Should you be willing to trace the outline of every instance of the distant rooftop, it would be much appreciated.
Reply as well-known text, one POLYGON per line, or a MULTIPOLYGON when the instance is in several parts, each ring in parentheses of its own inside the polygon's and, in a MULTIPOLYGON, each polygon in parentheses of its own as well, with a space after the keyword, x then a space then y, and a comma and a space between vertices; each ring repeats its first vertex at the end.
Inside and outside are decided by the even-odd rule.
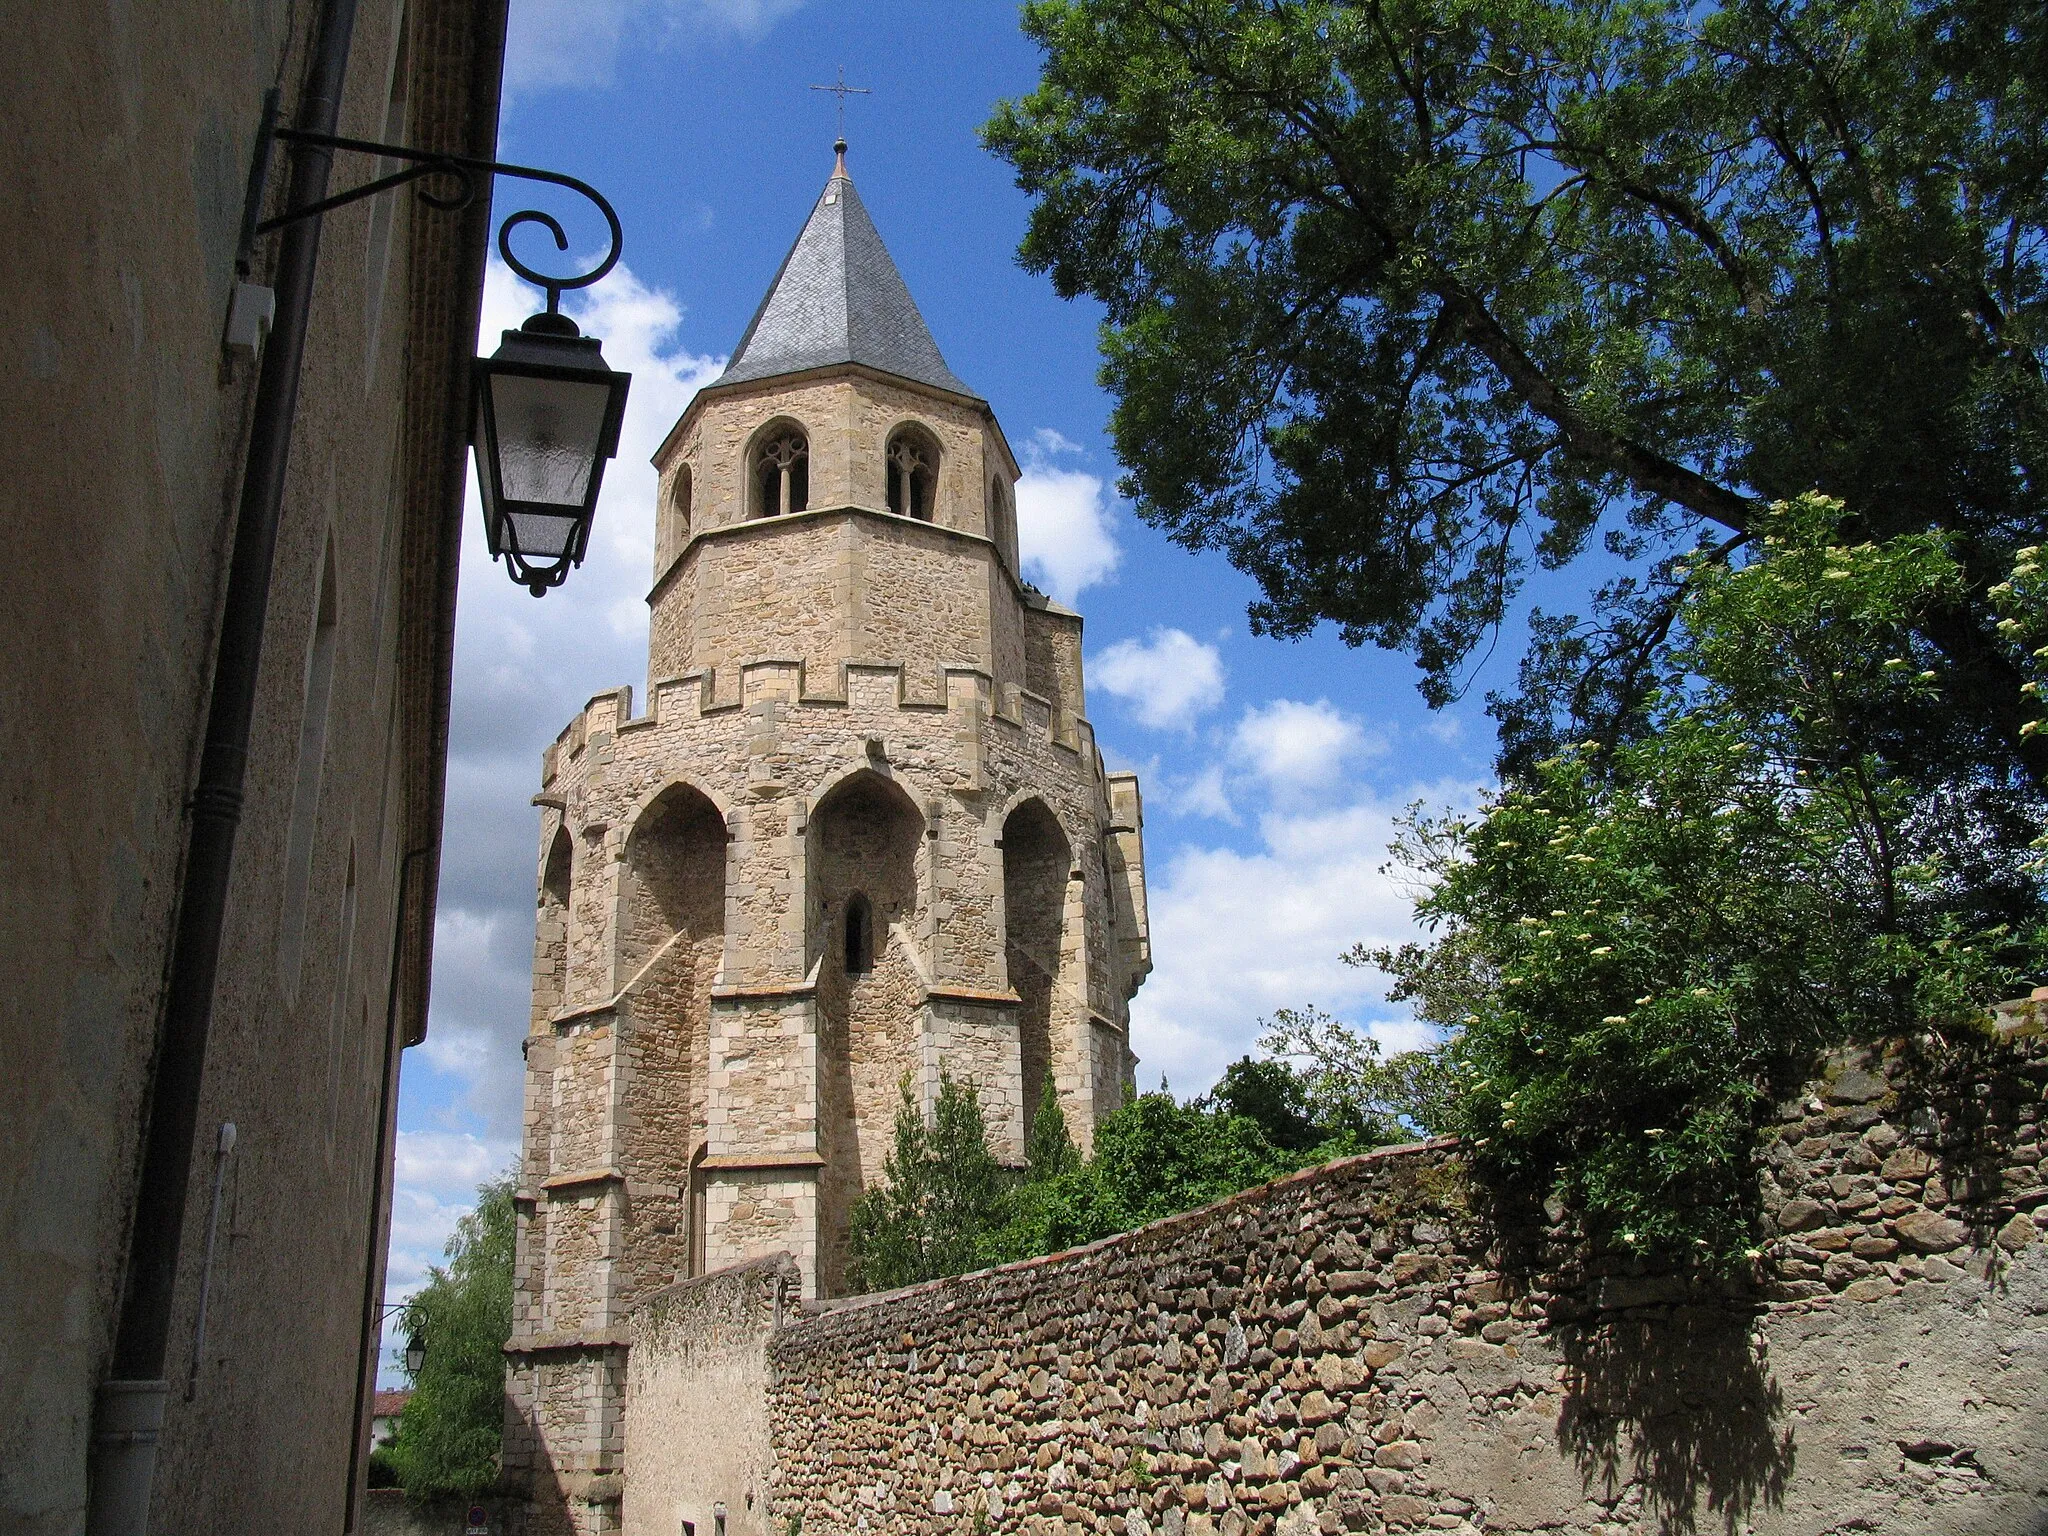
POLYGON ((973 393, 948 367, 846 171, 842 139, 834 171, 719 381, 741 382, 849 362, 962 394, 973 393))

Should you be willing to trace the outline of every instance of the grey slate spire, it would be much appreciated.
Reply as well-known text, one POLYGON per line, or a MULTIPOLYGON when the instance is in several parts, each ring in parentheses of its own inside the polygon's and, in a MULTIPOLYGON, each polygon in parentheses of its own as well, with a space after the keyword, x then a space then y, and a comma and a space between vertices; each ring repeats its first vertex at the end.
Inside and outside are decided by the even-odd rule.
POLYGON ((834 172, 718 382, 731 384, 850 361, 964 395, 973 392, 948 368, 846 172, 842 139, 834 172))

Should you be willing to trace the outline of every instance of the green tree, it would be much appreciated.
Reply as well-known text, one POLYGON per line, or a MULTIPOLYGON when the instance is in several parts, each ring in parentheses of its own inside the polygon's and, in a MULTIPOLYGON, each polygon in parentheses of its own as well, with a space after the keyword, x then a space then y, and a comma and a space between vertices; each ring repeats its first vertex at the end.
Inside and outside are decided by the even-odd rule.
POLYGON ((504 1417, 504 1345, 511 1334, 515 1217, 512 1199, 517 1170, 479 1187, 477 1208, 460 1220, 446 1248, 447 1266, 432 1269, 428 1283, 408 1302, 402 1317, 406 1333, 422 1338, 427 1352, 394 1438, 380 1453, 408 1494, 415 1498, 476 1495, 497 1482, 504 1417))
MULTIPOLYGON (((1304 1009, 1279 1009, 1266 1023, 1257 1045, 1276 1065, 1285 1064, 1320 1135, 1319 1155, 1332 1156, 1411 1139, 1442 1119, 1441 1109, 1448 1087, 1440 1055, 1430 1050, 1410 1050, 1383 1057, 1377 1040, 1312 1005, 1304 1009)), ((1357 948, 1342 958, 1352 965, 1370 965, 1372 960, 1357 948)))
POLYGON ((1228 1065, 1222 1076, 1203 1102, 1203 1107, 1241 1117, 1255 1124, 1272 1147, 1283 1152, 1301 1152, 1321 1145, 1328 1137, 1314 1114, 1303 1079, 1283 1061, 1245 1057, 1228 1065))
POLYGON ((1434 940, 1370 954, 1426 1018, 1455 1031, 1440 1060, 1448 1089, 1430 1112, 1438 1127, 1466 1135, 1480 1164, 1512 1186, 1564 1195, 1597 1229, 1651 1251, 1739 1267, 1756 1228, 1755 1136, 1762 1109, 1804 1079, 1824 1047, 1908 1032, 1952 1035, 1981 1028, 1985 1005, 2042 958, 2039 878, 2006 862, 1985 867, 1980 823, 1928 798, 1888 753, 1884 720, 1925 706, 1941 689, 1941 673, 1914 658, 1924 616, 1966 581, 1948 535, 1913 534, 1852 546, 1835 542, 1841 508, 1814 496, 1773 509, 1761 558, 1699 572, 1675 621, 1673 685, 1650 698, 1651 732, 1608 750, 1588 742, 1537 763, 1475 818, 1414 819, 1400 853, 1431 885, 1418 910, 1434 940), (1988 904, 2021 911, 2025 927, 1995 919, 1979 886, 1995 876, 2007 890, 1988 904))
POLYGON ((1022 259, 1063 293, 1104 304, 1104 377, 1126 489, 1141 515, 1190 548, 1218 547, 1261 584, 1253 627, 1290 637, 1332 620, 1347 641, 1411 650, 1433 703, 1456 696, 1469 654, 1500 623, 1530 565, 1555 570, 1604 547, 1611 572, 1586 618, 1538 614, 1518 695, 1494 700, 1512 765, 1590 732, 1610 741, 1646 727, 1667 639, 1692 582, 1762 536, 1768 503, 1817 488, 1847 503, 1851 543, 1943 528, 1961 579, 1915 615, 1912 639, 1940 680, 1938 707, 1908 712, 1920 782, 2040 788, 2048 763, 1984 591, 2048 520, 2048 9, 2016 0, 1297 0, 1033 0, 1023 25, 1045 54, 1037 90, 998 109, 983 134, 1035 201, 1022 259))
POLYGON ((1049 1183, 1073 1172, 1082 1165, 1083 1160, 1073 1141, 1053 1082, 1048 1076, 1032 1123, 1027 1150, 1028 1179, 1035 1183, 1049 1183))
POLYGON ((910 1075, 902 1078, 892 1149, 885 1162, 884 1180, 864 1193, 851 1214, 852 1285, 861 1292, 888 1289, 969 1270, 983 1261, 994 1235, 1008 1222, 1006 1175, 988 1148, 985 1122, 974 1085, 954 1080, 943 1068, 930 1122, 914 1097, 910 1075))

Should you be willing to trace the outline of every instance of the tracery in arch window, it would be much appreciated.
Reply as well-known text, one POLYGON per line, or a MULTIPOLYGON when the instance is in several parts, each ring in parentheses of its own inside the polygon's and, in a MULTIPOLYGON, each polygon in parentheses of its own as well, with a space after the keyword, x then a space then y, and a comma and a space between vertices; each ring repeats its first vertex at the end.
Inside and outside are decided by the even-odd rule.
POLYGON ((939 451, 926 435, 913 427, 902 427, 892 434, 886 447, 887 503, 890 512, 930 521, 933 516, 939 451))
POLYGON ((802 431, 792 426, 773 430, 757 448, 753 479, 755 496, 754 516, 764 517, 804 511, 808 504, 808 442, 802 431))

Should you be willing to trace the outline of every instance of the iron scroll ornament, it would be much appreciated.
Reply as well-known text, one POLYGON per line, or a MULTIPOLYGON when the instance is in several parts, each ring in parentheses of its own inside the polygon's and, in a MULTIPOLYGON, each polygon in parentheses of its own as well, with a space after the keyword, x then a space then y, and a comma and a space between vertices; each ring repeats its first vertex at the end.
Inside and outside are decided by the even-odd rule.
POLYGON ((264 234, 416 182, 421 200, 441 212, 468 209, 499 175, 563 187, 589 200, 606 220, 610 241, 600 260, 586 272, 559 275, 542 272, 520 260, 512 248, 512 235, 521 225, 536 224, 549 231, 559 252, 569 250, 569 237, 556 217, 533 207, 511 212, 500 223, 496 247, 509 270, 546 293, 546 308, 506 335, 496 354, 472 361, 473 437, 490 553, 506 561, 509 575, 539 598, 583 559, 606 461, 615 456, 630 375, 607 368, 597 338, 582 338, 575 323, 560 311, 561 294, 602 281, 620 261, 624 236, 617 212, 603 195, 581 179, 555 171, 278 125, 279 92, 267 92, 246 194, 236 266, 246 284, 255 242, 264 234), (281 140, 318 164, 339 150, 403 163, 399 169, 264 219, 261 215, 273 147, 281 140), (445 176, 453 186, 438 192, 428 181, 445 176), (591 415, 593 390, 602 395, 597 416, 591 415))
POLYGON ((568 237, 558 220, 543 211, 524 208, 507 216, 498 229, 497 247, 509 269, 547 294, 547 313, 558 313, 561 293, 594 285, 613 270, 622 254, 623 224, 609 201, 590 184, 564 173, 436 151, 426 151, 277 125, 277 92, 267 94, 245 210, 236 268, 246 277, 255 239, 290 224, 426 178, 446 175, 458 184, 452 195, 438 193, 421 185, 419 198, 437 210, 453 212, 468 208, 491 178, 503 176, 561 186, 587 198, 602 214, 608 226, 609 246, 599 265, 586 273, 564 277, 542 274, 518 259, 510 245, 511 231, 524 224, 539 224, 553 236, 558 251, 568 250, 568 237), (410 162, 404 168, 266 220, 260 217, 271 147, 279 139, 289 144, 345 151, 410 162))

